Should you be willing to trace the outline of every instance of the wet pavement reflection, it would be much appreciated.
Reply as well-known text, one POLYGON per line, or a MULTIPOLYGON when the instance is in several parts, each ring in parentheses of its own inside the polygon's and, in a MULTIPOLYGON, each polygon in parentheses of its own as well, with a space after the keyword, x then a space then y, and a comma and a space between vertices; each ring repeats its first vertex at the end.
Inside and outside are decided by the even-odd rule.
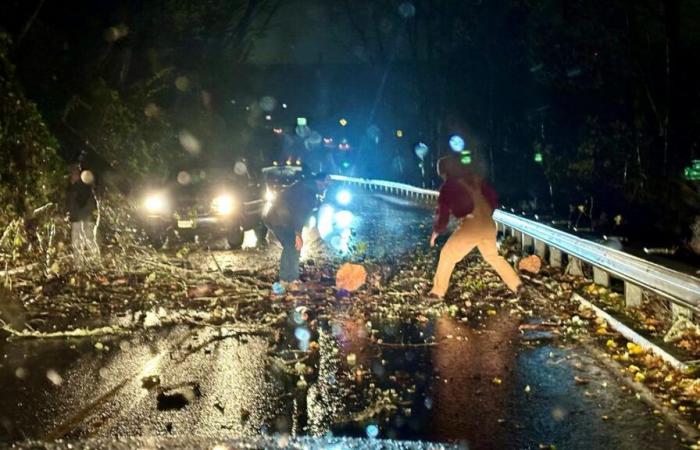
MULTIPOLYGON (((450 317, 367 317, 339 311, 323 318, 290 303, 285 328, 276 336, 237 333, 222 326, 179 326, 96 340, 19 340, 0 343, 0 442, 28 439, 108 439, 138 436, 232 438, 271 435, 284 437, 333 436, 449 442, 471 449, 512 448, 682 448, 670 429, 629 393, 582 348, 521 332, 517 318, 503 312, 476 323, 459 322, 450 317), (575 381, 576 376, 589 380, 584 387, 575 381)), ((370 235, 365 229, 390 221, 374 220, 355 231, 357 242, 386 238, 393 231, 383 228, 370 235)), ((394 207, 373 205, 376 217, 400 214, 394 207)), ((426 220, 420 210, 402 213, 422 223, 426 220)))

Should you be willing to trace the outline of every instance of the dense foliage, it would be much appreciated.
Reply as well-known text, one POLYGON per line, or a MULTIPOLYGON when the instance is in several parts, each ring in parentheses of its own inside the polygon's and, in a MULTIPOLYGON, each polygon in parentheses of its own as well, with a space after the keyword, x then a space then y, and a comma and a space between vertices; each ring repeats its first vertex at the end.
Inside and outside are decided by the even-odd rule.
POLYGON ((34 102, 26 98, 15 77, 14 67, 8 57, 11 42, 8 35, 0 32, 0 205, 0 224, 7 224, 8 218, 26 214, 50 202, 60 201, 65 170, 62 161, 57 154, 58 143, 46 126, 34 102))

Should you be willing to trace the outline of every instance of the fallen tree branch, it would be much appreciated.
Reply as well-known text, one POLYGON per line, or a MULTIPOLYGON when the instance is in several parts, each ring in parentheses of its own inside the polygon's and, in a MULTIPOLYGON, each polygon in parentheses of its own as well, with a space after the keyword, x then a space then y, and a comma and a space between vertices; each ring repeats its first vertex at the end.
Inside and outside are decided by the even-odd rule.
POLYGON ((50 332, 44 332, 29 330, 25 330, 19 331, 8 325, 4 324, 1 328, 12 336, 10 338, 37 339, 72 338, 85 337, 105 336, 108 335, 120 335, 127 334, 128 330, 118 327, 113 327, 109 326, 92 329, 80 329, 50 332))

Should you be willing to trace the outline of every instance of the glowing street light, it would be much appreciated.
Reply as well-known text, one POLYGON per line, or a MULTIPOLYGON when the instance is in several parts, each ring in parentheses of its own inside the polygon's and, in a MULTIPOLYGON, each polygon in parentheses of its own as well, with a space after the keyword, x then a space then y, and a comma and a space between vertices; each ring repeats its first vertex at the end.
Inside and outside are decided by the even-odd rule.
POLYGON ((543 160, 543 154, 539 151, 537 151, 534 155, 534 162, 539 163, 537 164, 542 164, 543 160))
POLYGON ((399 129, 397 131, 396 129, 396 134, 397 138, 401 138, 405 135, 404 134, 403 130, 399 129))
POLYGON ((342 118, 339 120, 339 124, 344 127, 348 124, 348 122, 345 118, 342 118))

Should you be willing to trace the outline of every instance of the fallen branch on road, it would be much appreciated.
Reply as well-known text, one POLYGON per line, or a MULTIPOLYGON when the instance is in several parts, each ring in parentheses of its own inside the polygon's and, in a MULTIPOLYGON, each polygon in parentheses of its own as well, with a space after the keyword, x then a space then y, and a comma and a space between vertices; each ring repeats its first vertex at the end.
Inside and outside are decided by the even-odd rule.
POLYGON ((35 339, 75 338, 82 337, 91 337, 113 335, 120 335, 127 334, 129 330, 118 327, 113 327, 109 326, 92 329, 85 329, 81 328, 73 330, 69 330, 52 332, 43 332, 31 330, 17 330, 6 324, 2 324, 2 330, 10 334, 12 338, 35 339))

